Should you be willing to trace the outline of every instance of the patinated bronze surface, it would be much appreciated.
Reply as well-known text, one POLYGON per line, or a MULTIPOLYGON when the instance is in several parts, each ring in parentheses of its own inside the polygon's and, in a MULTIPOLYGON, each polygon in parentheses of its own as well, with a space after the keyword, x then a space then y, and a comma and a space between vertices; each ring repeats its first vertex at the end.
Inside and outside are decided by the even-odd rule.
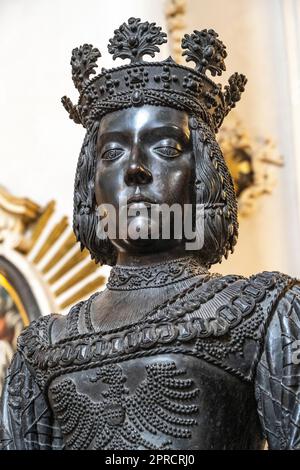
MULTIPOLYGON (((106 289, 73 307, 66 317, 54 314, 33 322, 20 337, 18 351, 12 363, 3 396, 1 447, 11 449, 263 449, 266 438, 271 449, 295 449, 300 447, 299 364, 293 360, 294 341, 300 338, 300 287, 298 281, 278 272, 265 272, 246 278, 241 276, 210 274, 209 268, 232 250, 237 238, 237 207, 231 178, 215 138, 215 132, 230 109, 240 97, 246 81, 244 76, 233 74, 225 91, 205 76, 206 69, 217 75, 224 70, 225 47, 214 32, 206 30, 185 36, 183 43, 188 58, 196 63, 196 70, 176 65, 170 58, 160 63, 143 63, 143 54, 153 55, 165 38, 157 26, 131 19, 116 32, 108 47, 115 57, 129 58, 131 63, 90 79, 99 51, 87 45, 73 51, 72 62, 73 80, 81 95, 76 107, 65 97, 63 101, 72 119, 88 128, 77 167, 74 198, 74 230, 78 239, 96 260, 113 265, 106 289), (107 238, 98 236, 96 207, 104 203, 111 203, 118 213, 120 196, 126 198, 128 206, 142 209, 153 204, 204 204, 204 246, 196 251, 187 251, 184 237, 164 239, 107 238)), ((140 228, 150 227, 154 222, 150 216, 136 215, 135 220, 140 228)))

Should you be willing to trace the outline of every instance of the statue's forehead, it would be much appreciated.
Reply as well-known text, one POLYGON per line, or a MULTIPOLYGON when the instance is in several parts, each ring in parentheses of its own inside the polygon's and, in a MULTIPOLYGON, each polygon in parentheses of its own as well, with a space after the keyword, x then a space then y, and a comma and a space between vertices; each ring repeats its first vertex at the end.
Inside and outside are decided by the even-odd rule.
POLYGON ((101 119, 99 130, 100 133, 110 132, 122 130, 141 130, 146 128, 150 129, 160 127, 171 127, 181 129, 186 133, 188 129, 188 115, 186 112, 177 110, 173 108, 161 106, 144 105, 140 107, 135 107, 113 112, 106 115, 101 119))

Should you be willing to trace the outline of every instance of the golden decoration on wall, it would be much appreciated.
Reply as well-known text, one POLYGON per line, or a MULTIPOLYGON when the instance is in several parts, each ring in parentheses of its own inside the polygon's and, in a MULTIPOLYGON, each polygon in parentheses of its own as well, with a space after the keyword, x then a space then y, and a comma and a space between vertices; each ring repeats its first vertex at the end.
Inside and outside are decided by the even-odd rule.
POLYGON ((266 137, 260 137, 252 138, 239 119, 234 114, 223 126, 217 136, 218 141, 230 171, 233 178, 235 188, 238 199, 239 211, 239 216, 249 216, 254 210, 259 197, 266 194, 271 194, 276 182, 275 168, 283 165, 283 159, 279 154, 273 139, 266 137))
MULTIPOLYGON (((34 285, 42 284, 49 299, 48 303, 60 311, 65 309, 79 300, 86 297, 105 284, 105 277, 101 268, 91 261, 87 250, 81 251, 66 217, 59 218, 56 216, 55 201, 51 201, 43 208, 26 198, 18 198, 13 196, 0 186, 0 273, 4 275, 1 266, 2 257, 19 269, 23 266, 15 264, 15 259, 22 260, 24 271, 24 276, 29 283, 31 279, 39 280, 34 285)), ((41 307, 41 315, 50 313, 41 307)))

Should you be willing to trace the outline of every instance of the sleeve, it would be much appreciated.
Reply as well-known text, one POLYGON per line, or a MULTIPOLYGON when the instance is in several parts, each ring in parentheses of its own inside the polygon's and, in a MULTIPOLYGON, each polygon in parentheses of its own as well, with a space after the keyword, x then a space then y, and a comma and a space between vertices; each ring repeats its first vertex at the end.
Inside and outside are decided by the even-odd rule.
POLYGON ((17 352, 12 361, 3 389, 0 416, 0 449, 5 450, 58 450, 63 448, 63 444, 60 430, 53 418, 51 410, 33 375, 30 371, 21 353, 17 352))
POLYGON ((255 389, 259 415, 264 434, 267 440, 269 449, 283 449, 287 450, 300 449, 300 287, 298 283, 292 287, 279 302, 274 314, 267 329, 263 353, 258 363, 255 384, 255 389))

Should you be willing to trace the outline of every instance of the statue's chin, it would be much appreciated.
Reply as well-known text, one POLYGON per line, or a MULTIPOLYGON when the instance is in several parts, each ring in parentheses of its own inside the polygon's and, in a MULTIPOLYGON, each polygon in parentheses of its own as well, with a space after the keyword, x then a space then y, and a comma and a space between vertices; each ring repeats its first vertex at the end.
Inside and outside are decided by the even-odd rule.
POLYGON ((158 251, 162 250, 166 247, 169 247, 172 242, 168 239, 162 239, 161 235, 162 231, 161 228, 157 222, 149 217, 140 216, 136 216, 136 217, 128 219, 128 223, 127 227, 126 236, 114 244, 124 247, 122 248, 129 249, 139 251, 139 249, 148 250, 154 249, 152 250, 158 251))
POLYGON ((159 237, 159 225, 149 217, 141 216, 137 216, 133 218, 129 218, 128 222, 127 231, 127 242, 131 244, 131 245, 136 244, 136 246, 148 246, 158 241, 159 237))

